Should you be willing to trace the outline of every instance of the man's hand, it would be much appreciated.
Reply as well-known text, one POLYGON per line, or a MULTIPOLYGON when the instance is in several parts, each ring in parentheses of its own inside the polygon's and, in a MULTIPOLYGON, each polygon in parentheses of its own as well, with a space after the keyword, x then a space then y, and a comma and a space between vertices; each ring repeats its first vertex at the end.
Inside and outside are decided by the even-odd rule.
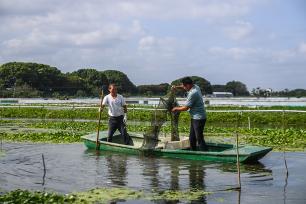
POLYGON ((172 108, 171 112, 176 112, 178 107, 173 107, 175 108, 172 108))
POLYGON ((126 123, 127 123, 127 114, 125 113, 124 115, 123 122, 126 123))
POLYGON ((103 105, 100 107, 99 106, 98 112, 102 112, 105 106, 106 105, 101 104, 103 105))

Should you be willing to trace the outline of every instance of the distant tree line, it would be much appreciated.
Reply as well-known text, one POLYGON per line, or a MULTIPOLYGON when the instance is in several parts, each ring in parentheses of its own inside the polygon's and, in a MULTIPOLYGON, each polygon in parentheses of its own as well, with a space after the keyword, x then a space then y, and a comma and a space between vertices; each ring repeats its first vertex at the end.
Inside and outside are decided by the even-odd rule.
POLYGON ((292 90, 286 89, 279 91, 274 91, 270 88, 265 89, 263 88, 258 87, 253 89, 252 88, 251 95, 258 97, 299 97, 306 97, 306 90, 304 89, 294 89, 292 90))
POLYGON ((55 67, 52 67, 48 65, 34 63, 14 62, 10 62, 0 66, 0 97, 55 97, 59 98, 64 97, 96 97, 102 88, 106 91, 109 84, 112 83, 116 83, 119 91, 128 95, 132 95, 137 94, 137 88, 129 79, 126 74, 119 71, 113 70, 98 71, 90 68, 86 69, 82 69, 69 73, 63 73, 55 67))
MULTIPOLYGON (((97 97, 102 87, 106 93, 109 83, 114 83, 118 86, 118 91, 126 96, 136 95, 143 96, 159 96, 166 95, 170 89, 171 85, 175 85, 179 84, 181 79, 176 79, 169 84, 167 83, 147 85, 141 85, 137 86, 132 82, 130 80, 127 75, 122 72, 115 70, 109 70, 99 71, 92 68, 80 69, 69 73, 62 73, 58 68, 43 64, 19 62, 10 62, 0 66, 0 97, 54 97, 58 98, 73 97, 97 97)), ((207 79, 197 76, 191 76, 194 82, 199 85, 204 95, 211 94, 216 91, 221 92, 231 92, 235 96, 246 96, 250 95, 245 84, 238 81, 231 81, 223 85, 212 85, 207 79)), ((287 90, 277 93, 277 96, 306 96, 306 90, 300 89, 291 91, 287 90)), ((185 95, 183 90, 176 93, 181 96, 185 95)))

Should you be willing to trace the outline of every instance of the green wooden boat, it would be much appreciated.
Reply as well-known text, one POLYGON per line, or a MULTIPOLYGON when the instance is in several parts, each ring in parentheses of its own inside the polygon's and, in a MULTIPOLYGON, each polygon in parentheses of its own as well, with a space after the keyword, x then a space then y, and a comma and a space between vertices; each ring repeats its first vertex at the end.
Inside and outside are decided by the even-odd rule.
MULTIPOLYGON (((188 141, 188 138, 183 138, 179 145, 168 145, 173 143, 165 140, 159 140, 158 146, 154 149, 149 151, 141 148, 143 141, 143 135, 135 133, 129 133, 132 140, 131 145, 124 145, 122 136, 119 134, 114 134, 113 138, 113 142, 107 142, 107 131, 101 131, 100 134, 99 150, 108 151, 120 152, 121 153, 138 155, 140 154, 144 155, 148 154, 160 157, 181 159, 198 160, 218 162, 236 162, 237 156, 236 146, 229 144, 211 143, 207 143, 208 147, 208 151, 191 151, 187 148, 178 148, 174 149, 173 147, 178 146, 183 146, 184 141, 188 141)), ((239 162, 244 163, 256 162, 263 157, 273 149, 271 148, 245 145, 241 145, 239 148, 239 162)), ((88 135, 82 136, 84 142, 88 149, 96 149, 96 132, 88 135)))

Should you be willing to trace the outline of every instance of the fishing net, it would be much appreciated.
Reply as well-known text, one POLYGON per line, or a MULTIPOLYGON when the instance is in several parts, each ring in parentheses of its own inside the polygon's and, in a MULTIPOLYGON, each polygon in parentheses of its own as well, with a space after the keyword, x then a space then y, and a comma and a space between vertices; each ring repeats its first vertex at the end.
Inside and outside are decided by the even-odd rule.
POLYGON ((171 125, 171 141, 179 141, 179 137, 178 124, 180 112, 171 112, 172 108, 178 106, 178 103, 175 96, 175 92, 173 90, 168 93, 165 99, 161 97, 158 105, 154 111, 152 111, 151 118, 151 124, 148 128, 146 132, 144 134, 144 140, 142 146, 143 149, 154 149, 158 144, 158 137, 161 130, 162 125, 166 122, 168 117, 167 118, 168 113, 170 115, 171 125))

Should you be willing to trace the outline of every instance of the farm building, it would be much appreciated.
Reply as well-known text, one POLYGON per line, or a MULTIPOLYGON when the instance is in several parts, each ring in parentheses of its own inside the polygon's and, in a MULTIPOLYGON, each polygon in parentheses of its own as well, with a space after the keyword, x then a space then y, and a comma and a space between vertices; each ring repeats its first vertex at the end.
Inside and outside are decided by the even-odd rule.
POLYGON ((230 92, 213 92, 212 96, 215 97, 233 97, 233 94, 230 92))

